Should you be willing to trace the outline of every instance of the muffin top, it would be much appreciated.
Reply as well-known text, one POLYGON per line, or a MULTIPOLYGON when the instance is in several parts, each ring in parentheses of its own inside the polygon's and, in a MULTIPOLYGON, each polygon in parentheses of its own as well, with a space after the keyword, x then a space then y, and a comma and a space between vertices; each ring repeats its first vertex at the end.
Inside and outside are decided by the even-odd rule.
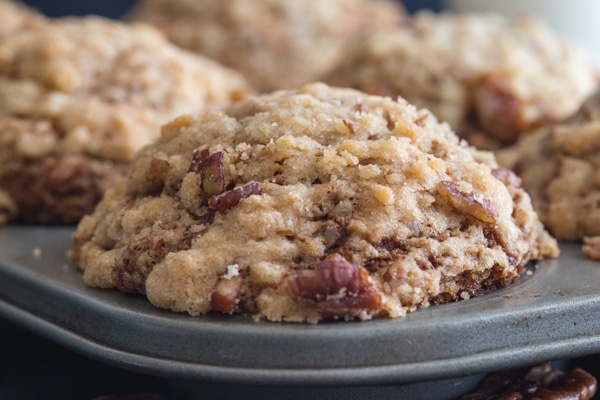
POLYGON ((402 99, 396 100, 313 83, 300 89, 250 97, 216 112, 179 117, 163 127, 160 139, 136 154, 127 178, 108 191, 94 213, 81 220, 75 237, 74 264, 84 271, 84 279, 89 285, 144 293, 155 306, 197 315, 212 311, 245 313, 275 321, 315 321, 332 318, 348 319, 378 316, 398 317, 419 307, 466 298, 493 290, 516 280, 529 260, 557 254, 556 243, 543 229, 516 177, 510 171, 497 168, 492 154, 471 149, 427 110, 417 109, 402 99))
POLYGON ((580 368, 576 368, 570 371, 564 371, 557 369, 553 369, 549 362, 537 365, 524 367, 498 372, 485 377, 478 388, 472 393, 462 396, 457 400, 486 400, 509 399, 522 399, 543 398, 555 400, 567 400, 571 399, 588 400, 592 399, 596 393, 598 384, 594 376, 580 368))
POLYGON ((298 1, 276 0, 201 0, 141 0, 130 13, 129 18, 154 23, 164 30, 173 42, 183 47, 211 57, 242 72, 252 85, 262 91, 293 87, 319 80, 340 62, 345 46, 368 31, 378 28, 397 25, 404 19, 405 13, 399 2, 392 0, 308 0, 298 1))
POLYGON ((0 137, 0 155, 7 161, 23 157, 31 159, 41 158, 51 154, 85 154, 93 157, 117 160, 129 160, 138 148, 158 137, 161 124, 180 114, 200 111, 225 104, 244 96, 251 90, 241 75, 201 56, 186 52, 169 43, 154 27, 138 24, 130 24, 93 17, 54 20, 36 28, 20 30, 0 42, 0 124, 3 128, 0 137))
POLYGON ((6 38, 15 32, 24 29, 41 26, 48 22, 47 18, 34 9, 29 7, 22 3, 9 0, 0 0, 0 39, 6 38))
POLYGON ((497 148, 514 142, 520 134, 544 124, 561 120, 575 112, 597 86, 598 71, 590 56, 582 49, 558 36, 543 22, 534 18, 527 18, 511 21, 494 14, 433 14, 422 11, 399 28, 374 33, 350 49, 345 62, 325 80, 334 85, 354 87, 372 93, 395 96, 401 95, 418 106, 428 108, 442 120, 446 121, 473 145, 484 148, 497 148))
POLYGON ((499 162, 515 171, 521 177, 523 186, 530 194, 541 219, 557 238, 567 240, 580 240, 590 236, 590 244, 594 244, 588 253, 592 258, 600 259, 600 210, 598 206, 600 199, 600 93, 596 93, 589 98, 575 115, 561 122, 537 130, 525 136, 516 144, 497 153, 499 162))

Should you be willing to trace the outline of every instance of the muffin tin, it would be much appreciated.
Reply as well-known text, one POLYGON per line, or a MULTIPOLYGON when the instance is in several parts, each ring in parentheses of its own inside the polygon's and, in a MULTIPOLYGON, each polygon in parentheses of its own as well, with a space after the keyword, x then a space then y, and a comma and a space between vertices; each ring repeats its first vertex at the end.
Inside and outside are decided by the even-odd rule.
POLYGON ((401 387, 423 393, 422 384, 431 387, 433 381, 446 397, 459 381, 472 388, 482 374, 543 361, 557 360, 593 354, 600 350, 600 263, 585 259, 577 243, 561 243, 561 257, 533 264, 522 279, 509 287, 481 297, 419 310, 402 319, 321 323, 317 325, 256 321, 248 317, 211 314, 195 317, 154 308, 143 296, 86 287, 80 273, 71 266, 68 255, 72 240, 73 228, 54 227, 0 226, 0 315, 40 335, 91 358, 119 367, 186 382, 204 381, 216 385, 226 383, 245 387, 249 385, 267 385, 271 387, 379 387, 401 387))

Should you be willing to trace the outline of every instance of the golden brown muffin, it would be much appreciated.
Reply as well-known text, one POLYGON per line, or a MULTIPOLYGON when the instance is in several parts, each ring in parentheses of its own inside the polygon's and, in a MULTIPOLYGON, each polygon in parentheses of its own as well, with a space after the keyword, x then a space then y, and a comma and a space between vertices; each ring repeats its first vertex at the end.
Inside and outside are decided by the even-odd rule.
POLYGON ((405 13, 399 2, 392 0, 305 0, 299 1, 277 0, 200 0, 140 0, 128 18, 154 23, 162 28, 173 42, 183 47, 211 57, 242 72, 253 86, 261 91, 293 87, 319 80, 332 70, 341 60, 345 46, 372 29, 397 25, 403 20, 405 13))
POLYGON ((4 38, 19 30, 42 26, 49 21, 34 9, 19 2, 7 0, 0 0, 0 39, 4 38))
POLYGON ((201 111, 229 103, 252 90, 241 75, 201 56, 183 51, 169 42, 153 27, 140 24, 131 25, 93 17, 56 20, 41 27, 22 30, 0 41, 0 222, 15 221, 37 223, 76 224, 85 213, 91 212, 107 186, 111 185, 124 171, 135 151, 158 137, 163 123, 180 114, 201 111))
POLYGON ((516 280, 529 260, 558 255, 556 243, 544 230, 516 178, 510 171, 497 168, 492 155, 469 148, 445 124, 441 124, 428 112, 401 101, 313 83, 300 89, 252 97, 217 112, 181 117, 163 127, 161 139, 137 153, 127 177, 109 190, 92 215, 83 218, 75 235, 74 264, 83 271, 87 285, 145 294, 154 306, 197 315, 213 311, 248 314, 274 321, 318 321, 322 319, 369 319, 376 316, 399 317, 419 307, 469 298, 507 285, 516 280))
POLYGON ((499 162, 512 169, 521 177, 523 186, 530 193, 534 205, 542 221, 557 238, 565 240, 585 240, 584 250, 589 257, 600 260, 600 92, 589 98, 577 114, 563 122, 542 128, 525 136, 515 145, 497 152, 499 162))
POLYGON ((573 114, 597 86, 598 71, 591 58, 585 51, 559 37, 539 20, 529 18, 511 22, 498 15, 488 14, 433 14, 423 11, 400 28, 375 33, 351 48, 343 65, 324 81, 334 85, 354 87, 370 93, 393 96, 401 95, 418 106, 428 108, 440 119, 449 123, 458 133, 476 147, 494 149, 514 142, 521 133, 545 124, 561 120, 573 114))

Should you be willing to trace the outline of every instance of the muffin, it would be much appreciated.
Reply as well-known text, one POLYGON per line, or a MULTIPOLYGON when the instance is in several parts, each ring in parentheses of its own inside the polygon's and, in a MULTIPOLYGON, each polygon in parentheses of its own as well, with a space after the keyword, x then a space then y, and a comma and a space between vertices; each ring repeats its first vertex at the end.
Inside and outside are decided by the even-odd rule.
POLYGON ((299 1, 277 0, 229 0, 141 0, 128 15, 129 19, 154 23, 163 29, 171 40, 182 47, 204 54, 240 71, 257 90, 264 91, 285 88, 294 88, 303 84, 319 80, 333 69, 340 61, 347 43, 355 40, 364 33, 375 28, 397 25, 403 20, 405 13, 399 2, 394 0, 307 0, 299 1))
POLYGON ((96 17, 56 20, 41 27, 21 30, 0 41, 0 221, 52 224, 76 224, 83 215, 92 211, 106 187, 112 185, 125 170, 135 151, 160 136, 160 125, 183 113, 198 112, 230 103, 252 91, 241 75, 201 56, 186 52, 171 44, 153 27, 140 24, 129 25, 96 17))
POLYGON ((513 143, 521 133, 549 123, 561 120, 576 112, 583 102, 597 87, 597 70, 591 58, 585 51, 555 35, 543 22, 532 18, 509 21, 496 14, 433 14, 423 11, 400 28, 373 33, 350 49, 344 63, 325 80, 330 84, 353 87, 370 93, 393 96, 401 95, 417 106, 428 108, 440 119, 449 123, 460 136, 478 148, 495 149, 513 143))
POLYGON ((588 99, 577 114, 566 120, 548 127, 541 128, 525 136, 516 144, 497 153, 498 161, 503 165, 514 170, 521 177, 523 187, 528 191, 541 220, 556 238, 570 241, 585 240, 584 251, 589 257, 600 260, 600 93, 596 93, 588 99))
POLYGON ((27 29, 35 27, 43 26, 47 21, 46 17, 39 13, 34 9, 29 7, 22 3, 8 0, 0 0, 0 40, 11 35, 13 33, 23 29, 27 29))
POLYGON ((93 213, 81 220, 75 233, 73 261, 88 285, 144 294, 157 307, 198 315, 213 311, 245 314, 274 321, 316 322, 325 319, 370 319, 374 317, 400 317, 421 307, 469 298, 506 286, 517 279, 529 260, 558 255, 557 243, 544 230, 513 173, 497 167, 492 155, 469 147, 425 109, 418 109, 401 99, 397 101, 352 90, 311 83, 299 89, 254 96, 216 112, 179 117, 163 127, 160 139, 137 153, 126 178, 108 191, 93 213))

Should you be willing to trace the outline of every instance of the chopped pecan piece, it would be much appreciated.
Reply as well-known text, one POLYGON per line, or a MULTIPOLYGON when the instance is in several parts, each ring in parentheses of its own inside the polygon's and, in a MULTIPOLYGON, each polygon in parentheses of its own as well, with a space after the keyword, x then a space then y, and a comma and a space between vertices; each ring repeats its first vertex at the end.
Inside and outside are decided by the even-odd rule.
POLYGON ((511 247, 504 236, 502 235, 500 231, 492 227, 487 227, 483 229, 484 237, 487 239, 489 248, 497 245, 501 247, 504 252, 506 253, 509 263, 514 266, 517 266, 518 262, 522 261, 522 257, 517 256, 511 251, 511 247))
POLYGON ((236 311, 239 300, 238 298, 242 288, 242 279, 238 276, 234 276, 228 279, 224 278, 220 280, 211 296, 211 307, 213 310, 231 314, 236 311))
POLYGON ((486 132, 505 143, 513 143, 517 138, 519 133, 529 131, 544 121, 534 120, 530 120, 525 113, 527 109, 527 101, 519 96, 517 92, 511 88, 510 84, 511 78, 503 71, 493 71, 483 76, 479 82, 475 85, 474 95, 476 99, 474 104, 479 126, 486 132))
POLYGON ((378 310, 381 306, 381 296, 371 283, 366 269, 348 261, 338 254, 333 254, 315 264, 314 270, 298 273, 290 282, 290 289, 295 296, 305 299, 315 301, 319 311, 324 318, 351 317, 355 316, 363 310, 378 310))
POLYGON ((355 135, 357 131, 356 132, 356 127, 354 123, 348 120, 344 119, 343 122, 346 127, 347 127, 349 132, 353 135, 355 135))
POLYGON ((491 172, 494 177, 502 182, 507 186, 512 186, 516 188, 521 187, 521 180, 512 170, 505 168, 500 167, 494 168, 491 172))
POLYGON ((202 183, 202 189, 207 195, 212 196, 222 193, 225 189, 225 181, 223 160, 224 156, 221 150, 210 155, 201 173, 202 183))
POLYGON ((365 269, 344 259, 341 255, 335 253, 316 263, 313 271, 305 271, 297 275, 292 285, 292 290, 295 295, 308 299, 319 300, 332 295, 340 295, 343 290, 348 294, 355 294, 359 292, 363 286, 369 286, 368 273, 365 269))
POLYGON ((145 175, 147 187, 148 192, 155 193, 159 192, 163 189, 165 176, 169 168, 169 164, 168 161, 153 157, 150 161, 148 169, 145 175))
POLYGON ((577 368, 568 373, 552 369, 548 362, 531 368, 521 368, 489 375, 475 392, 464 396, 459 400, 584 400, 588 400, 593 397, 597 389, 597 381, 593 376, 581 369, 577 368))
POLYGON ((369 287, 354 295, 337 298, 326 299, 317 302, 317 309, 324 319, 335 319, 341 317, 353 317, 359 314, 361 310, 377 310, 381 308, 381 297, 378 291, 374 287, 369 287))
POLYGON ((424 113, 415 120, 414 123, 419 126, 422 127, 426 126, 429 116, 429 114, 428 113, 424 113))
POLYGON ((211 196, 208 203, 209 207, 221 213, 225 213, 234 207, 243 199, 253 195, 260 195, 262 192, 262 185, 258 182, 252 182, 245 185, 240 186, 216 196, 211 196))
POLYGON ((447 181, 443 181, 437 184, 437 193, 450 204, 454 208, 460 212, 471 216, 487 224, 495 224, 498 216, 498 212, 494 205, 486 199, 479 201, 472 194, 468 194, 459 190, 454 182, 447 181))
POLYGON ((200 151, 194 150, 188 171, 199 174, 201 178, 201 186, 202 190, 206 195, 211 196, 221 194, 225 189, 225 177, 223 161, 224 157, 224 153, 220 150, 210 155, 208 147, 200 151))
POLYGON ((209 156, 209 148, 205 148, 200 151, 196 150, 193 153, 190 165, 188 171, 196 173, 201 174, 205 166, 209 156))

